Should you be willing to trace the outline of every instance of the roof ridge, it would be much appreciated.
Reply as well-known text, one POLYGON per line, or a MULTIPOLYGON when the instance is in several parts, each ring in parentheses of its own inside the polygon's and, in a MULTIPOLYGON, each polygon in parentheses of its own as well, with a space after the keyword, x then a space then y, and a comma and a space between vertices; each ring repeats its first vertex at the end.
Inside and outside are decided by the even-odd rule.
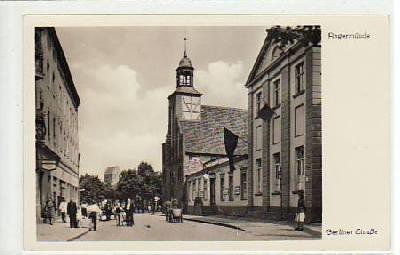
POLYGON ((236 107, 224 106, 220 106, 206 105, 202 104, 201 107, 217 108, 224 109, 230 109, 244 112, 248 112, 248 110, 246 109, 236 107))

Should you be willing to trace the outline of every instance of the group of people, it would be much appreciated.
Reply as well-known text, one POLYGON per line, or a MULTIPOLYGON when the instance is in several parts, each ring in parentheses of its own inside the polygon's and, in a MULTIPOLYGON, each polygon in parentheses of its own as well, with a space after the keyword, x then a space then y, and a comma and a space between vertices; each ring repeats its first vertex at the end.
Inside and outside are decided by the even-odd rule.
POLYGON ((119 202, 115 204, 114 211, 117 226, 123 226, 123 223, 126 222, 126 225, 131 227, 135 224, 134 219, 134 215, 135 207, 133 201, 129 198, 126 203, 120 204, 119 202))
MULTIPOLYGON (((70 228, 87 227, 91 230, 97 231, 96 230, 97 221, 98 217, 102 212, 98 205, 93 201, 89 201, 89 203, 84 203, 80 206, 77 205, 76 202, 71 199, 68 203, 62 198, 58 209, 60 213, 62 222, 65 223, 67 214, 69 218, 70 228), (87 219, 90 220, 90 224, 88 224, 87 219)), ((56 214, 56 206, 50 197, 46 202, 44 206, 44 213, 43 217, 45 221, 51 225, 55 222, 56 214)))
POLYGON ((78 207, 76 203, 77 202, 72 201, 72 199, 67 203, 63 198, 59 206, 59 210, 61 214, 61 216, 63 223, 66 223, 66 218, 65 220, 66 214, 69 216, 70 222, 70 227, 73 228, 77 228, 78 226, 78 220, 77 216, 78 212, 78 207))

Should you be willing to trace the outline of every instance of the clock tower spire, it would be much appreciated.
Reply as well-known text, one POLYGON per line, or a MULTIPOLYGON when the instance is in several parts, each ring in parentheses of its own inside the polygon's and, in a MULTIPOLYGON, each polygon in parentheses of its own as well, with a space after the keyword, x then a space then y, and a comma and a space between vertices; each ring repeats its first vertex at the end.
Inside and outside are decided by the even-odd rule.
POLYGON ((174 124, 174 119, 181 120, 200 120, 201 98, 201 93, 194 88, 193 83, 193 76, 194 70, 191 59, 187 56, 187 47, 186 43, 188 38, 184 37, 184 47, 183 58, 179 62, 178 66, 176 69, 176 88, 174 92, 168 97, 169 103, 170 126, 170 130, 174 124))
POLYGON ((186 86, 193 87, 193 73, 194 69, 192 65, 191 59, 187 56, 187 47, 186 43, 187 39, 185 36, 184 41, 184 52, 183 57, 180 61, 178 66, 176 70, 176 83, 177 87, 186 86))

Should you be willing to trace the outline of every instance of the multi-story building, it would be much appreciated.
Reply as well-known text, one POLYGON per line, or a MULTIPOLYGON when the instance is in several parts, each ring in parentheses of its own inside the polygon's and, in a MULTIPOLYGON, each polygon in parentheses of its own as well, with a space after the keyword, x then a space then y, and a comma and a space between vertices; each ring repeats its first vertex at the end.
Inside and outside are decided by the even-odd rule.
POLYGON ((49 27, 35 28, 35 94, 36 98, 35 102, 36 110, 36 192, 37 220, 40 220, 41 211, 47 199, 51 198, 58 206, 62 198, 78 202, 79 196, 79 164, 80 160, 78 130, 78 108, 81 101, 73 82, 70 70, 61 45, 57 37, 56 30, 49 27))
POLYGON ((112 186, 114 186, 119 182, 121 170, 120 169, 118 166, 110 166, 112 167, 107 167, 104 173, 104 182, 106 183, 108 183, 112 186))
MULTIPOLYGON (((181 206, 188 206, 187 199, 188 197, 185 191, 187 188, 187 177, 202 170, 205 163, 214 160, 226 158, 226 154, 224 144, 224 128, 228 129, 235 134, 239 136, 237 147, 234 154, 235 157, 240 156, 247 155, 247 110, 234 108, 204 105, 201 104, 201 98, 202 94, 193 87, 193 73, 194 69, 191 60, 186 56, 186 49, 183 56, 176 71, 176 90, 168 97, 169 103, 169 107, 168 130, 166 138, 166 142, 162 144, 163 201, 176 199, 181 206)), ((206 184, 206 188, 210 193, 210 201, 215 201, 212 196, 215 192, 213 182, 216 180, 210 175, 210 181, 206 184)))
POLYGON ((305 43, 302 37, 284 44, 269 32, 247 81, 249 113, 249 186, 250 190, 249 205, 255 215, 275 219, 293 219, 296 209, 299 192, 304 192, 306 211, 306 222, 321 221, 322 195, 321 179, 322 174, 321 117, 321 49, 319 44, 305 43), (267 109, 273 113, 267 118, 262 118, 259 113, 261 109, 267 109))

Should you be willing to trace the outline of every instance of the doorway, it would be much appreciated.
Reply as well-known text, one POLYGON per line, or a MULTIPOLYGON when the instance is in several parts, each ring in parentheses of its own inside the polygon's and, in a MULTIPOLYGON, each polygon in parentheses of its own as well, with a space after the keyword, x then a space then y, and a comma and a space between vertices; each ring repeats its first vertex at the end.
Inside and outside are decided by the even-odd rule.
POLYGON ((215 205, 215 178, 210 178, 210 204, 211 206, 215 205))

